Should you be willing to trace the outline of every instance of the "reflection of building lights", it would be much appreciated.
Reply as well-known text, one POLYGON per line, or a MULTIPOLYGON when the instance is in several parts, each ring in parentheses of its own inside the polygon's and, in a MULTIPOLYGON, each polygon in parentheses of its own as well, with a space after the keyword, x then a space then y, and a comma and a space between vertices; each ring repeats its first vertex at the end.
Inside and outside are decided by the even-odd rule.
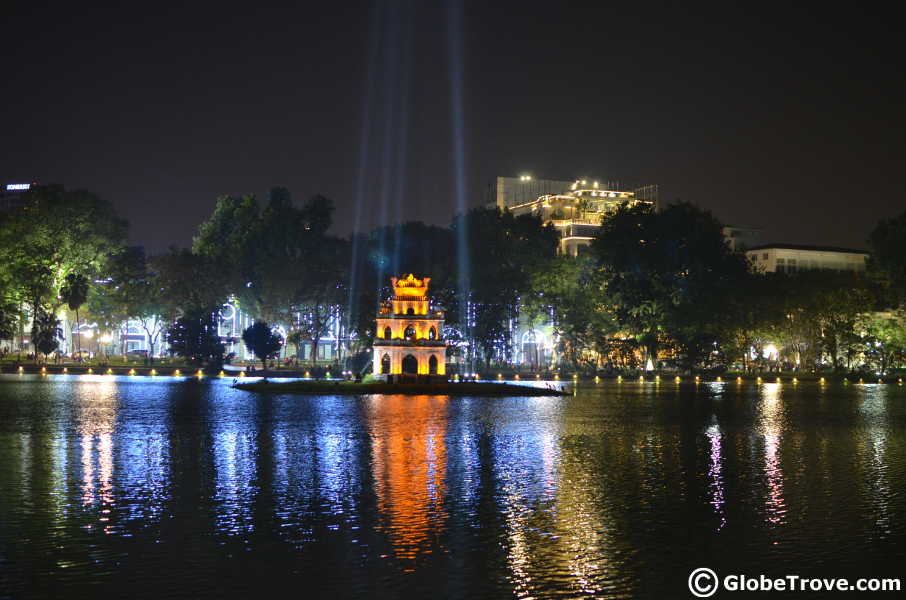
POLYGON ((112 340, 112 336, 108 333, 104 333, 100 338, 100 342, 104 344, 109 344, 112 340))

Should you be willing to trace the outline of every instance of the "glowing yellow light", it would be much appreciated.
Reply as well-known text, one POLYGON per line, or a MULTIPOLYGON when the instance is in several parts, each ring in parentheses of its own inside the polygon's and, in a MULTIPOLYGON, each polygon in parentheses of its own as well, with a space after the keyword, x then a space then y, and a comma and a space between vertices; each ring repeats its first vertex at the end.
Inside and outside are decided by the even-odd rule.
POLYGON ((222 378, 225 374, 223 370, 221 370, 218 375, 218 376, 222 378))
POLYGON ((781 378, 779 377, 776 378, 776 383, 781 383, 781 378))
POLYGON ((555 374, 554 378, 555 380, 559 380, 560 378, 559 379, 559 374, 555 374))
POLYGON ((68 372, 68 368, 67 367, 63 367, 62 371, 63 373, 67 373, 68 372))
POLYGON ((681 377, 680 376, 676 376, 675 378, 675 382, 678 383, 682 382, 681 381, 681 377))
POLYGON ((514 378, 514 379, 518 381, 519 379, 520 381, 520 375, 518 374, 516 374, 514 378))
POLYGON ((864 383, 862 378, 859 379, 859 384, 863 384, 864 383))
POLYGON ((502 379, 502 374, 500 373, 497 374, 497 378, 498 380, 502 379))
POLYGON ((540 379, 540 374, 536 374, 536 380, 539 379, 540 379))
POLYGON ((617 377, 617 381, 620 383, 622 383, 623 379, 621 375, 618 375, 617 377))
POLYGON ((245 371, 240 371, 239 376, 240 378, 244 378, 246 375, 245 376, 245 371))
POLYGON ((129 372, 128 372, 130 376, 134 376, 135 374, 135 370, 132 368, 130 368, 129 372))
POLYGON ((742 381, 742 379, 739 375, 736 379, 737 383, 741 383, 742 381))
POLYGON ((330 378, 331 376, 330 372, 328 371, 326 374, 326 378, 330 378))
POLYGON ((901 385, 903 384, 903 379, 901 378, 898 379, 898 384, 901 385))
POLYGON ((758 384, 762 383, 762 379, 759 375, 756 380, 758 384))
POLYGON ((883 382, 883 380, 879 378, 878 381, 879 384, 882 384, 883 382))
POLYGON ((700 376, 695 376, 695 381, 696 383, 700 382, 700 376))
POLYGON ((88 374, 92 374, 93 373, 93 369, 89 367, 87 371, 88 374))
POLYGON ((41 368, 41 372, 42 374, 46 373, 46 367, 42 366, 41 368))
POLYGON ((175 369, 173 373, 173 376, 178 376, 180 375, 180 371, 179 369, 175 369))
POLYGON ((793 384, 797 384, 798 382, 798 380, 795 376, 792 380, 793 384))
POLYGON ((658 375, 655 376, 655 381, 658 382, 660 381, 660 376, 658 375))
POLYGON ((638 381, 641 383, 645 382, 644 381, 644 376, 640 376, 638 381))
POLYGON ((716 379, 717 382, 722 382, 722 379, 719 375, 716 379))
POLYGON ((307 372, 306 370, 305 375, 306 378, 310 377, 310 375, 308 371, 307 372))
POLYGON ((24 367, 20 366, 19 365, 18 370, 20 373, 23 372, 23 368, 24 367))
POLYGON ((150 374, 151 376, 155 376, 157 373, 155 369, 151 369, 150 374))
POLYGON ((600 377, 596 375, 595 378, 595 382, 598 383, 600 382, 600 377))
POLYGON ((108 368, 106 372, 106 374, 113 374, 113 372, 111 368, 108 368))
POLYGON ((101 343, 107 344, 111 342, 113 338, 112 337, 109 333, 104 333, 99 339, 101 343))
POLYGON ((196 373, 197 378, 198 377, 202 377, 204 374, 202 370, 200 369, 198 369, 196 373))
POLYGON ((819 381, 821 384, 825 384, 825 378, 823 377, 822 376, 819 380, 819 381))

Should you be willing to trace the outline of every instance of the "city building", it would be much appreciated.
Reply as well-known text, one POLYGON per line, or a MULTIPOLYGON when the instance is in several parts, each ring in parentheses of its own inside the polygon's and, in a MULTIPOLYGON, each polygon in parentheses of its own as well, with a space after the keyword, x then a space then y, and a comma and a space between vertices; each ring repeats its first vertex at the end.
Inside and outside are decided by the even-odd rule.
POLYGON ((7 211, 19 208, 25 205, 25 195, 35 183, 7 183, 0 190, 0 211, 7 211))
POLYGON ((722 232, 731 250, 736 251, 743 251, 761 244, 762 230, 755 228, 745 228, 731 225, 727 225, 722 228, 722 232))
POLYGON ((767 244, 747 249, 745 253, 756 269, 765 273, 789 273, 810 270, 819 270, 845 272, 864 271, 869 254, 863 251, 843 248, 789 244, 767 244))
POLYGON ((394 295, 391 300, 382 303, 378 311, 376 333, 373 348, 373 374, 386 376, 407 375, 445 375, 446 342, 443 336, 444 312, 430 310, 427 294, 430 278, 416 279, 412 273, 403 278, 391 278, 394 295))
POLYGON ((616 211, 621 204, 645 203, 657 208, 657 185, 648 185, 627 189, 617 182, 589 179, 581 179, 570 181, 535 179, 528 174, 515 178, 498 176, 494 205, 501 209, 508 209, 515 215, 532 214, 555 226, 560 234, 559 252, 575 257, 582 249, 590 244, 603 218, 616 211))

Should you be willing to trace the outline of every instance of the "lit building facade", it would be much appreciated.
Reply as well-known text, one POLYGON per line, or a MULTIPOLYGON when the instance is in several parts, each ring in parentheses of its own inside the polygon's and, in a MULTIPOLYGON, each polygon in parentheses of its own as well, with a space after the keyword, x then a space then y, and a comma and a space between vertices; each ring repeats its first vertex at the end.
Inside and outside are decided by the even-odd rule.
POLYGON ((445 375, 446 342, 443 337, 444 313, 431 310, 427 294, 430 278, 416 279, 412 273, 403 278, 391 278, 394 295, 390 300, 381 304, 376 320, 377 324, 373 350, 373 374, 378 375, 445 375))
POLYGON ((745 253, 756 270, 765 273, 789 273, 812 270, 847 272, 853 272, 864 271, 869 254, 858 250, 830 247, 787 244, 769 244, 750 248, 745 253))
POLYGON ((0 188, 0 211, 8 211, 23 207, 26 203, 26 194, 36 183, 9 183, 0 188))
POLYGON ((581 179, 573 181, 536 180, 526 174, 518 178, 497 177, 496 207, 506 209, 516 215, 531 214, 540 217, 544 223, 552 224, 560 234, 559 253, 576 256, 591 243, 604 218, 613 213, 624 203, 633 204, 643 203, 656 208, 657 198, 657 186, 651 185, 625 190, 615 182, 581 179))

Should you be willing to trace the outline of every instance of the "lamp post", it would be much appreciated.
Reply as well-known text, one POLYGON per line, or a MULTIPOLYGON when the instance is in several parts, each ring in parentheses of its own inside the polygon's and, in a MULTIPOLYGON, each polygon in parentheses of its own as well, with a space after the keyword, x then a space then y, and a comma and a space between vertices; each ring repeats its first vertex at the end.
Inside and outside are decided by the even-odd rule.
MULTIPOLYGON (((100 353, 100 345, 102 342, 105 346, 112 341, 112 337, 109 333, 105 333, 99 337, 98 348, 98 353, 100 353)), ((105 357, 105 363, 109 361, 109 356, 105 349, 104 355, 105 357)))

